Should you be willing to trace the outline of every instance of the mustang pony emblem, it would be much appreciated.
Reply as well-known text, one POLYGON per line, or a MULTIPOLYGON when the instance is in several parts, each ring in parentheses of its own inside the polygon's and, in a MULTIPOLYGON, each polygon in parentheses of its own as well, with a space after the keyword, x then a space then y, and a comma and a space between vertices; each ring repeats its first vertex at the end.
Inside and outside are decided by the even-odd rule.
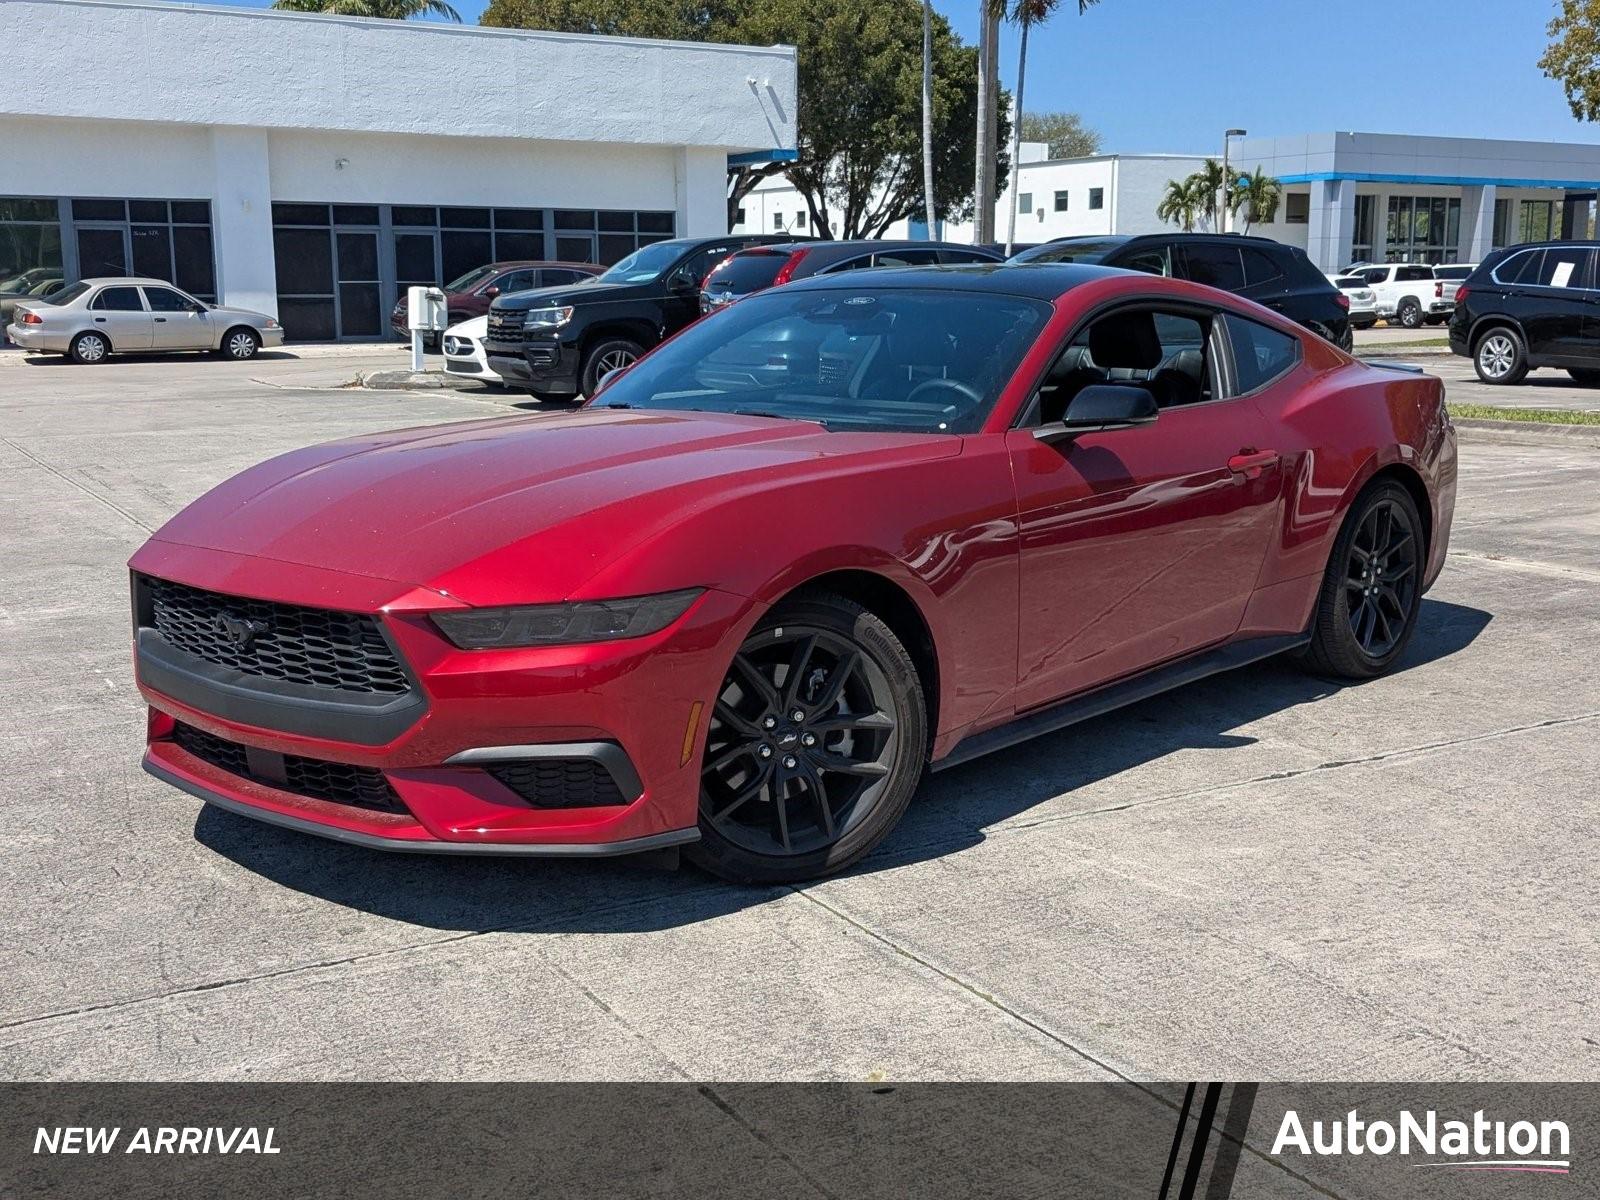
POLYGON ((222 613, 217 616, 214 623, 217 630, 233 644, 235 648, 242 651, 248 649, 260 635, 266 633, 269 627, 264 623, 228 613, 222 613))

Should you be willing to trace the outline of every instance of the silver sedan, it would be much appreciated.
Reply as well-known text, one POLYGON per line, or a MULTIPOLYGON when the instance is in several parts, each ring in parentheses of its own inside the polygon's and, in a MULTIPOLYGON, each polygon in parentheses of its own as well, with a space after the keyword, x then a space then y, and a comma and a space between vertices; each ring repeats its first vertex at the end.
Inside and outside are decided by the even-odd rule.
POLYGON ((283 344, 283 329, 274 317, 246 309, 207 304, 159 280, 132 277, 87 279, 53 294, 48 300, 31 298, 17 303, 5 332, 12 342, 25 349, 62 353, 80 363, 98 363, 113 353, 158 353, 195 350, 217 352, 234 360, 250 360, 261 348, 283 344))

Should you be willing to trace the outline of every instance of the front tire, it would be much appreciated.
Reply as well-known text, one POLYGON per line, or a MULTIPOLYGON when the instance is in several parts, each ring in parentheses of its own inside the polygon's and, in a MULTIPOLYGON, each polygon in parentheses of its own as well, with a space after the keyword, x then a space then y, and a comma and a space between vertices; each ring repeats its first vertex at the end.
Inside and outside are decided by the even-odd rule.
POLYGON ((1475 370, 1480 380, 1486 383, 1510 385, 1519 383, 1528 372, 1526 348, 1521 336, 1513 329, 1502 326, 1492 328, 1481 335, 1474 346, 1473 358, 1475 370))
POLYGON ((773 884, 813 879, 843 870, 873 849, 899 821, 921 777, 927 751, 927 709, 915 663, 884 621, 852 601, 825 591, 798 594, 771 610, 741 646, 711 706, 700 788, 700 840, 684 851, 693 862, 719 877, 744 883, 773 884))
POLYGON ((626 338, 607 338, 593 345, 586 354, 581 371, 580 384, 583 396, 589 397, 594 395, 603 376, 613 370, 632 365, 644 352, 643 347, 626 338))
POLYGON ((1385 673, 1401 655, 1413 634, 1422 594, 1421 578, 1426 561, 1421 518, 1409 491, 1398 482, 1385 480, 1365 490, 1350 509, 1330 557, 1313 620, 1312 637, 1305 658, 1314 674, 1350 679, 1366 679, 1385 673))
POLYGON ((1417 329, 1423 324, 1423 316, 1421 308, 1417 301, 1406 297, 1400 304, 1396 314, 1400 324, 1408 329, 1417 329))
POLYGON ((90 365, 101 363, 110 355, 110 344, 102 334, 93 331, 81 333, 74 338, 67 352, 67 357, 76 363, 90 365))
POLYGON ((224 335, 220 351, 224 357, 236 361, 247 361, 255 357, 261 346, 260 337, 255 331, 247 327, 234 327, 224 335))

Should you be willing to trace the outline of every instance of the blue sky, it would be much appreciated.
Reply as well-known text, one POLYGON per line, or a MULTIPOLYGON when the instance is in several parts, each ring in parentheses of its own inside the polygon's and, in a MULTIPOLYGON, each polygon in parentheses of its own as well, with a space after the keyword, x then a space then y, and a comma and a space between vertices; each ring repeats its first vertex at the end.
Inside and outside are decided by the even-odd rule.
MULTIPOLYGON (((1342 0, 1337 4, 1291 0, 1105 0, 1079 17, 1074 0, 1063 0, 1058 16, 1031 35, 1026 107, 1076 110, 1103 135, 1107 152, 1212 152, 1219 148, 1223 128, 1240 127, 1261 135, 1330 131, 1386 132, 1600 143, 1600 128, 1571 118, 1560 88, 1534 66, 1546 43, 1544 27, 1555 8, 1553 0, 1451 0, 1439 6, 1411 0, 1342 0)), ((978 0, 934 0, 966 41, 976 39, 978 0)), ((1002 71, 1008 87, 1014 82, 1016 39, 1008 30, 1002 47, 1002 71)), ((485 0, 454 0, 466 21, 476 21, 485 0)), ((263 6, 268 0, 233 0, 263 6)))

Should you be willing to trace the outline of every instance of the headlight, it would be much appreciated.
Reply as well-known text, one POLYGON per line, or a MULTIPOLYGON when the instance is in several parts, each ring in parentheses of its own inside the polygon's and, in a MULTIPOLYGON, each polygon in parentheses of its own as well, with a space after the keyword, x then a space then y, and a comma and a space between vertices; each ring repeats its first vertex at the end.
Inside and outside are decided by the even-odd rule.
POLYGON ((264 323, 264 328, 269 329, 275 329, 279 327, 279 323, 276 319, 268 317, 264 323))
POLYGON ((528 311, 525 318, 525 327, 546 328, 557 328, 570 322, 574 310, 572 306, 542 308, 528 311))
POLYGON ((459 610, 432 614, 433 623, 459 648, 474 649, 589 643, 637 637, 660 631, 681 616, 704 589, 695 588, 655 595, 611 600, 506 608, 459 610))

